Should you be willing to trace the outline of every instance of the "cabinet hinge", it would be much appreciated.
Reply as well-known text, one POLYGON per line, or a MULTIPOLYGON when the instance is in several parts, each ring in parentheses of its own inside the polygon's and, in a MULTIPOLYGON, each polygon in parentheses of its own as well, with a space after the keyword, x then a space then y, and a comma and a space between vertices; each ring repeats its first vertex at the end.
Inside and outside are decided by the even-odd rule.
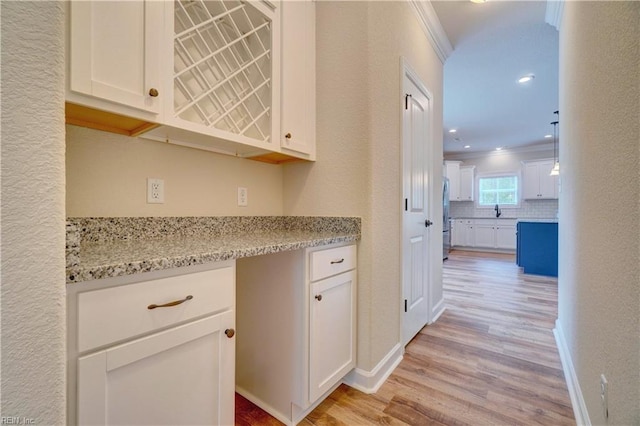
POLYGON ((408 309, 407 304, 407 299, 405 299, 404 302, 404 310, 405 314, 407 311, 407 307, 408 309))

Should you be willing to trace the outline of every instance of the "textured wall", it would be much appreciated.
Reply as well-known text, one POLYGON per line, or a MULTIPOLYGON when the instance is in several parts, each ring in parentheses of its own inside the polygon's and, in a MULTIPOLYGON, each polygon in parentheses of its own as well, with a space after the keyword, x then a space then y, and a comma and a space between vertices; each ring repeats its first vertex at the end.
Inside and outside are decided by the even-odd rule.
POLYGON ((292 164, 284 166, 284 213, 290 215, 341 215, 362 217, 362 238, 359 244, 358 331, 358 365, 366 369, 369 365, 371 330, 370 322, 371 312, 371 287, 365 284, 371 282, 371 253, 372 235, 370 209, 370 118, 365 107, 367 95, 367 79, 362 67, 367 60, 366 5, 353 2, 316 2, 316 120, 317 161, 312 164, 292 164))
POLYGON ((372 147, 371 170, 371 211, 373 234, 372 261, 372 320, 371 359, 375 365, 399 339, 401 308, 402 293, 401 282, 401 210, 402 206, 401 153, 401 91, 400 56, 405 57, 409 65, 415 70, 432 96, 432 145, 427 148, 427 155, 431 160, 430 175, 426 178, 431 181, 432 190, 427 205, 436 224, 428 235, 432 257, 429 262, 432 290, 430 303, 435 304, 442 299, 442 238, 441 225, 437 218, 442 217, 441 193, 442 159, 442 106, 443 66, 420 26, 413 10, 406 2, 386 2, 369 2, 368 34, 369 38, 369 111, 371 118, 371 141, 372 147))
POLYGON ((600 374, 605 373, 609 382, 609 424, 623 425, 640 424, 640 111, 640 56, 638 30, 640 26, 640 2, 565 2, 560 38, 560 142, 562 193, 560 204, 559 291, 559 325, 564 333, 592 424, 605 424, 600 402, 600 374))
POLYGON ((37 424, 65 424, 65 268, 64 249, 65 242, 64 185, 64 88, 63 6, 62 2, 3 2, 1 14, 2 40, 2 145, 2 216, 1 221, 2 295, 1 318, 2 416, 17 416, 32 419, 37 424))
MULTIPOLYGON (((404 2, 317 2, 317 125, 318 161, 312 165, 286 165, 284 173, 284 214, 357 215, 363 218, 362 237, 359 253, 358 340, 358 367, 370 371, 400 340, 400 306, 401 292, 400 269, 401 201, 400 150, 400 55, 405 56, 434 96, 434 129, 433 162, 437 189, 440 184, 442 153, 442 65, 433 51, 408 4, 404 2)), ((441 262, 435 261, 431 272, 435 280, 435 298, 441 298, 441 262)), ((431 241, 439 255, 441 248, 441 232, 431 241)), ((439 203, 434 214, 437 218, 441 215, 439 203)))
POLYGON ((68 125, 67 130, 67 150, 66 154, 67 191, 66 204, 68 217, 107 216, 209 216, 232 215, 282 215, 282 167, 205 151, 119 135, 68 125), (165 188, 165 204, 146 204, 146 181, 148 177, 164 179, 165 188), (237 190, 239 186, 248 188, 249 206, 237 207, 237 190))

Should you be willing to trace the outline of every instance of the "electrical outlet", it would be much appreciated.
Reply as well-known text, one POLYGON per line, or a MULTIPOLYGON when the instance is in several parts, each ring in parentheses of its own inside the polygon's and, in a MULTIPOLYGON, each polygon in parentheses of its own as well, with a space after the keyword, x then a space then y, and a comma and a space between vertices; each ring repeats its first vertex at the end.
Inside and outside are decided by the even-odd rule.
POLYGON ((151 203, 158 204, 164 203, 164 180, 155 178, 147 178, 147 203, 151 203))
POLYGON ((604 374, 601 374, 600 379, 600 393, 604 419, 607 420, 609 416, 608 413, 608 382, 604 374))
POLYGON ((247 188, 242 187, 238 187, 237 198, 238 207, 239 206, 248 206, 248 192, 247 188))

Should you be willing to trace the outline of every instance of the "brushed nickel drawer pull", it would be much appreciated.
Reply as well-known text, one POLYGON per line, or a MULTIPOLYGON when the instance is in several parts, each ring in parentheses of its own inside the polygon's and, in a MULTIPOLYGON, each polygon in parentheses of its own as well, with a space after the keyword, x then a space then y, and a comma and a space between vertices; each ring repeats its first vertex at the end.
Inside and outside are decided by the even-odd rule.
POLYGON ((334 260, 329 263, 333 264, 338 264, 343 263, 345 259, 343 258, 342 258, 338 260, 334 260))
POLYGON ((168 303, 159 305, 155 304, 152 304, 147 307, 149 310, 157 308, 167 307, 171 307, 179 305, 189 300, 193 299, 193 295, 187 295, 184 299, 180 300, 173 301, 168 303))

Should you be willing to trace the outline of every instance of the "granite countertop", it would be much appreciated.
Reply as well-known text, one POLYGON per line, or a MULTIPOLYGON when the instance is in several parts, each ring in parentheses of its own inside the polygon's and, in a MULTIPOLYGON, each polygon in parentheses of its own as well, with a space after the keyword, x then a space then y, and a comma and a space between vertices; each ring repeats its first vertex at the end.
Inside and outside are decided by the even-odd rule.
POLYGON ((70 218, 67 222, 67 267, 66 272, 67 284, 76 283, 100 279, 227 260, 336 243, 357 241, 360 237, 360 218, 286 217, 213 217, 209 218, 70 218))

